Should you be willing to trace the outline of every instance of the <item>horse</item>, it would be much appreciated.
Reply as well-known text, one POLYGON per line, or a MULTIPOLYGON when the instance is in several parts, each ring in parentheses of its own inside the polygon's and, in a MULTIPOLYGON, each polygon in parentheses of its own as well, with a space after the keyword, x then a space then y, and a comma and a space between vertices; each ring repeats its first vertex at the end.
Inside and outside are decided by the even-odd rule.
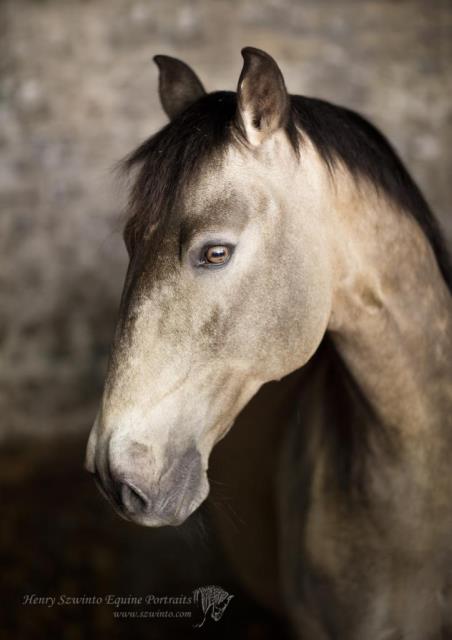
POLYGON ((262 50, 246 46, 237 91, 206 92, 196 73, 181 60, 161 55, 154 58, 159 70, 159 95, 170 122, 125 158, 125 168, 133 174, 124 238, 130 258, 99 412, 89 437, 85 465, 120 516, 144 526, 180 525, 208 498, 210 453, 220 478, 235 482, 238 505, 251 509, 249 532, 234 539, 225 533, 226 546, 263 600, 277 597, 297 637, 307 640, 430 640, 452 632, 452 476, 449 469, 452 446, 452 329, 451 268, 439 227, 422 194, 384 135, 357 113, 321 100, 289 94, 281 71, 274 59, 262 50))

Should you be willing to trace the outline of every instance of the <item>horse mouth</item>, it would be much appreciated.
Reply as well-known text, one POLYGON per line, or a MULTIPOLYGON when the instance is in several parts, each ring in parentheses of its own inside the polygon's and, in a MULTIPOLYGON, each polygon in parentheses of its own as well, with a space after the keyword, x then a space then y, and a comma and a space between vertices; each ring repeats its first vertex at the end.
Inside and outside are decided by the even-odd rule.
POLYGON ((180 526, 197 510, 207 497, 209 492, 209 485, 205 471, 197 488, 192 487, 187 492, 187 483, 176 486, 164 495, 150 490, 145 493, 130 482, 123 482, 119 487, 103 482, 99 473, 95 470, 94 475, 95 483, 102 496, 110 503, 114 510, 123 520, 148 527, 180 526), (156 495, 151 498, 147 497, 156 495))

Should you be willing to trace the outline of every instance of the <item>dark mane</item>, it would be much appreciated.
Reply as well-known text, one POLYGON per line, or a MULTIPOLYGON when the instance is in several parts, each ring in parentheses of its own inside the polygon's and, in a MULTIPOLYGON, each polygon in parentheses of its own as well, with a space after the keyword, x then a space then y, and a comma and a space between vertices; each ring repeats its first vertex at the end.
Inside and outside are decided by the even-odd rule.
MULTIPOLYGON (((214 163, 231 143, 236 145, 240 140, 233 133, 233 123, 236 110, 236 94, 232 92, 216 92, 204 96, 136 149, 123 163, 127 171, 138 166, 138 174, 130 196, 130 216, 125 228, 125 240, 130 249, 137 239, 145 234, 148 227, 160 217, 168 215, 185 185, 189 184, 206 163, 214 163)), ((289 140, 296 153, 302 146, 295 125, 310 139, 329 168, 334 168, 336 161, 341 161, 353 175, 363 177, 394 201, 415 219, 423 230, 435 253, 439 267, 448 286, 452 289, 452 273, 448 253, 438 225, 425 199, 388 141, 373 125, 353 111, 316 99, 292 95, 292 116, 286 127, 289 140)))

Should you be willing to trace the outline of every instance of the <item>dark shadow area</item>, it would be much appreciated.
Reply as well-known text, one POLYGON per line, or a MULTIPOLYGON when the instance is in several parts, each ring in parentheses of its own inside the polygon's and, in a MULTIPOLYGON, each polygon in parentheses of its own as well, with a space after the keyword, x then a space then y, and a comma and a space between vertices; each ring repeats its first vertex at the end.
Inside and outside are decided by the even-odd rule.
POLYGON ((181 528, 151 530, 128 523, 119 518, 95 488, 92 478, 83 469, 85 438, 75 436, 48 440, 17 440, 3 447, 0 456, 0 481, 2 485, 2 516, 0 529, 2 556, 2 583, 0 595, 4 617, 1 628, 5 638, 130 638, 227 638, 233 637, 251 639, 284 638, 283 623, 260 608, 245 595, 228 572, 211 526, 207 509, 195 515, 181 528), (193 627, 203 619, 201 606, 193 602, 184 605, 158 604, 107 604, 106 596, 121 597, 192 597, 193 590, 209 584, 218 585, 234 596, 221 619, 216 623, 209 615, 201 628, 193 627), (191 612, 184 620, 132 617, 157 612, 191 612), (102 597, 102 604, 58 604, 59 596, 82 598, 102 597), (42 604, 23 604, 26 595, 58 598, 53 607, 42 604))

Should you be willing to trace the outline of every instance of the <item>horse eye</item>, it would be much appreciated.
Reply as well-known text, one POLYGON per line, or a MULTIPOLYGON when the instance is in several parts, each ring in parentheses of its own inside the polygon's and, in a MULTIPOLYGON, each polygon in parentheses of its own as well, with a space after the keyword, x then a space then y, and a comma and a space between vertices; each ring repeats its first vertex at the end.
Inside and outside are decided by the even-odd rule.
POLYGON ((217 245, 208 247, 204 250, 203 259, 203 263, 207 265, 224 265, 229 261, 231 253, 230 248, 224 245, 217 245))

